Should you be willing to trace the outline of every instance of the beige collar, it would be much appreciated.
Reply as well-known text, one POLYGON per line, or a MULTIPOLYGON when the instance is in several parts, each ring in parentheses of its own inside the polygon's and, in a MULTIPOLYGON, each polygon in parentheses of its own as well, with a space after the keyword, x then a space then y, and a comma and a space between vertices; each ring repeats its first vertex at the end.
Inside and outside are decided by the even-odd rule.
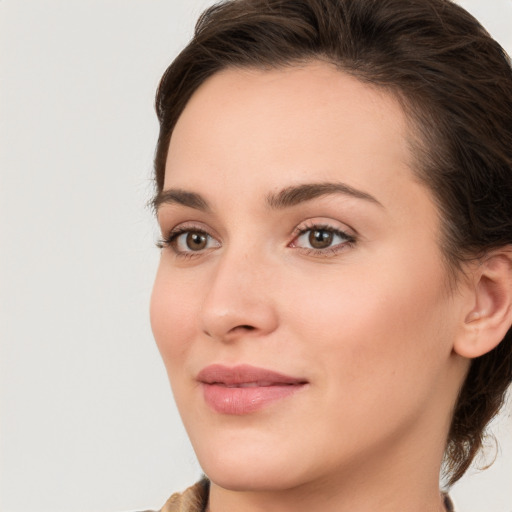
MULTIPOLYGON (((175 493, 169 498, 160 512, 206 512, 207 510, 209 489, 209 481, 205 478, 204 478, 181 493, 175 493)), ((444 494, 444 504, 447 512, 454 512, 453 504, 448 495, 444 494)))

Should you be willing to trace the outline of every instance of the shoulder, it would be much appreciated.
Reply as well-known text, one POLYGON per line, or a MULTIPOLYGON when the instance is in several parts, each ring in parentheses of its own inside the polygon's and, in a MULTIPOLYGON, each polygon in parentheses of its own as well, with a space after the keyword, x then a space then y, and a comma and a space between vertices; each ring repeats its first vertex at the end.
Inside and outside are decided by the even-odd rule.
POLYGON ((207 506, 209 489, 209 481, 205 478, 204 478, 181 493, 174 493, 166 502, 160 512, 204 512, 207 506))

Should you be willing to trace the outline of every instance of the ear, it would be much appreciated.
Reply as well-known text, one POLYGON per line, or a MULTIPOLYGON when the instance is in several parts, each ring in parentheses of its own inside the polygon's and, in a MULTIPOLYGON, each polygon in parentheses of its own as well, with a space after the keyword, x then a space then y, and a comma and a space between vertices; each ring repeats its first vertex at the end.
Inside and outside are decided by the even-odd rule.
POLYGON ((454 345, 454 351, 465 358, 476 358, 494 349, 504 338, 512 323, 512 247, 507 247, 490 253, 472 270, 471 287, 471 299, 468 307, 464 314, 464 324, 461 335, 456 338, 454 345))

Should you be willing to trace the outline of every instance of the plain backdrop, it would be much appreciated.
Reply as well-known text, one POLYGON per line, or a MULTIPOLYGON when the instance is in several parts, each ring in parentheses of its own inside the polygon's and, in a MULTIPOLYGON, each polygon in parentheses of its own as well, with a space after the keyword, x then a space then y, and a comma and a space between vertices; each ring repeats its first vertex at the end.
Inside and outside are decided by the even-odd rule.
MULTIPOLYGON (((151 168, 158 126, 153 110, 153 95, 162 72, 190 37, 196 17, 211 0, 0 0, 0 307, 1 349, 0 512, 119 512, 161 507, 170 493, 190 485, 201 473, 175 410, 164 369, 151 336, 147 303, 158 258, 156 225, 146 204, 152 194, 151 168)), ((512 421, 509 408, 493 426, 502 450, 492 468, 483 474, 474 470, 453 490, 458 512, 512 512, 512 421)), ((507 49, 512 50, 512 0, 470 0, 463 2, 507 49)))

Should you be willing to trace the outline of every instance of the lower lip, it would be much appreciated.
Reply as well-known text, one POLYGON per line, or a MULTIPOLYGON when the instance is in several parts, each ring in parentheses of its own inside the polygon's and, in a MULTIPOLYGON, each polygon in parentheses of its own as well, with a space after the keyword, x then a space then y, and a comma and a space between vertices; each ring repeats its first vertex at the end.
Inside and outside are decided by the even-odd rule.
POLYGON ((205 401, 212 409, 221 414, 236 415, 245 415, 259 410, 271 403, 285 398, 292 395, 304 387, 304 384, 290 385, 276 385, 257 387, 228 387, 216 384, 209 384, 203 383, 203 390, 205 401))

